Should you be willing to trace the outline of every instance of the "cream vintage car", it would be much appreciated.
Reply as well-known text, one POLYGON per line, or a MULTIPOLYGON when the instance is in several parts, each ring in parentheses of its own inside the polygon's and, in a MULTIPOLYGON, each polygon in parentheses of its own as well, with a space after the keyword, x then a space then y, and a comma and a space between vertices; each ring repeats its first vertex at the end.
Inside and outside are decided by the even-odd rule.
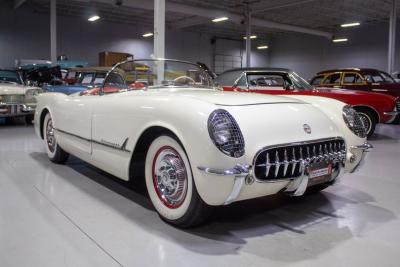
POLYGON ((136 60, 120 63, 111 70, 100 89, 71 95, 56 93, 44 93, 39 96, 35 117, 37 135, 43 139, 49 159, 56 163, 64 163, 71 154, 123 180, 144 179, 150 199, 161 218, 170 223, 182 227, 188 227, 202 222, 213 206, 226 205, 232 202, 274 194, 283 191, 293 196, 300 196, 307 192, 315 192, 335 183, 344 172, 353 172, 359 167, 371 146, 366 141, 362 121, 353 109, 341 102, 327 98, 305 97, 301 100, 288 97, 228 92, 213 87, 212 79, 198 65, 174 60, 136 60), (112 75, 118 68, 125 76, 112 75))
POLYGON ((35 96, 43 91, 41 88, 28 86, 23 81, 21 76, 18 72, 14 70, 10 70, 0 69, 0 118, 4 118, 9 119, 17 117, 24 117, 27 124, 31 124, 33 119, 34 114, 34 110, 36 106, 35 96))

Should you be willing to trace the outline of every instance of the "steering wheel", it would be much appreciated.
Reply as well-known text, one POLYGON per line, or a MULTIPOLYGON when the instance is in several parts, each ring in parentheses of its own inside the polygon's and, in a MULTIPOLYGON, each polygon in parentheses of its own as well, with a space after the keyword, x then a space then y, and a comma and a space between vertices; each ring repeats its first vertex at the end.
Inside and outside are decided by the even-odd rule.
POLYGON ((190 83, 194 84, 195 82, 196 81, 192 78, 188 76, 184 75, 178 77, 173 80, 175 84, 176 83, 187 84, 192 84, 190 83))

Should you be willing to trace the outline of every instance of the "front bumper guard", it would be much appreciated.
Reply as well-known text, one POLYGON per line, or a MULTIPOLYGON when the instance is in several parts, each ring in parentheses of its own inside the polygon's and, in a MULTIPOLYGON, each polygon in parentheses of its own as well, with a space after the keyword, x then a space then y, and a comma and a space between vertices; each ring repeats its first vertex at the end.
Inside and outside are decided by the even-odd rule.
POLYGON ((363 166, 366 157, 369 151, 370 152, 372 148, 373 150, 373 145, 367 142, 363 143, 365 144, 353 146, 350 147, 350 151, 352 154, 350 161, 351 162, 356 160, 356 155, 360 153, 358 152, 361 152, 361 158, 357 165, 356 164, 355 168, 350 172, 353 173, 359 170, 361 166, 363 166))
POLYGON ((227 205, 231 203, 237 199, 245 182, 246 177, 250 176, 251 165, 243 165, 237 164, 236 166, 230 169, 221 169, 202 167, 198 167, 199 170, 204 172, 205 173, 210 175, 223 176, 233 176, 234 178, 234 184, 231 192, 227 198, 224 203, 224 205, 227 205))

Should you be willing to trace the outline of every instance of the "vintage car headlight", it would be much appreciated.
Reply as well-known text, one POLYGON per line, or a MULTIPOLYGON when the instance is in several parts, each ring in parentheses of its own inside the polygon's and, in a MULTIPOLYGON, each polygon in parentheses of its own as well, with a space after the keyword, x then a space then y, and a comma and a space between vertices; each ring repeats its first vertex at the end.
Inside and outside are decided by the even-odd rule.
POLYGON ((25 94, 25 102, 28 103, 35 103, 36 101, 35 96, 37 96, 40 92, 41 94, 41 90, 37 89, 28 89, 25 94))
POLYGON ((362 119, 359 115, 351 106, 347 105, 345 106, 344 106, 342 111, 343 117, 344 120, 350 130, 356 135, 361 138, 365 138, 367 136, 366 133, 366 129, 364 123, 362 119))
POLYGON ((208 120, 208 129, 210 137, 219 150, 225 154, 229 156, 237 158, 243 156, 245 152, 245 146, 244 139, 238 124, 231 114, 225 110, 220 109, 212 112, 208 120))

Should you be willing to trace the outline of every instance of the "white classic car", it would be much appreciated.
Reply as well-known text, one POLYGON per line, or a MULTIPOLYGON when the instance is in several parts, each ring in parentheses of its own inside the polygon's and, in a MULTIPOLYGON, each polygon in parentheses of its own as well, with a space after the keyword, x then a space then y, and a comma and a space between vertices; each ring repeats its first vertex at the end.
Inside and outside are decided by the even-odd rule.
POLYGON ((0 118, 25 117, 26 122, 31 125, 33 118, 34 114, 34 110, 36 106, 35 96, 43 91, 42 89, 37 87, 26 86, 23 81, 20 75, 17 71, 11 70, 0 70, 0 118))
POLYGON ((325 98, 305 97, 301 100, 287 97, 228 92, 213 87, 212 79, 198 65, 172 60, 137 60, 120 63, 110 71, 101 88, 71 95, 56 93, 44 93, 39 96, 35 117, 37 135, 44 140, 48 156, 52 162, 63 163, 72 154, 124 180, 144 179, 152 203, 162 219, 177 226, 186 227, 202 222, 213 206, 224 205, 237 201, 269 195, 284 191, 293 196, 300 196, 307 192, 315 192, 335 183, 344 172, 352 172, 359 167, 371 146, 366 142, 362 121, 353 109, 341 102, 325 98), (118 70, 124 77, 112 74, 118 70))

